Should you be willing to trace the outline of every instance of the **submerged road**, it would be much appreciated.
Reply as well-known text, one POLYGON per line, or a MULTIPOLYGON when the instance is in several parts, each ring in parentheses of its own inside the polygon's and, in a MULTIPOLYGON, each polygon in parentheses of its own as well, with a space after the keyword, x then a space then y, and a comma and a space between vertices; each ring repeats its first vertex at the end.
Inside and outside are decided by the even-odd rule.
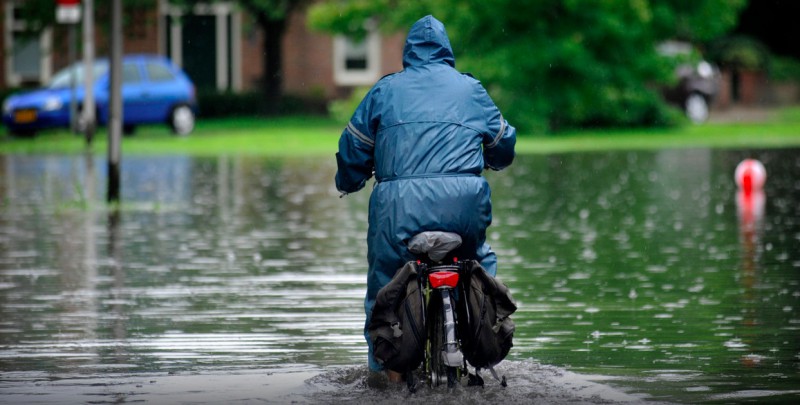
POLYGON ((366 384, 367 370, 365 366, 332 368, 326 371, 243 370, 196 373, 114 375, 58 378, 43 375, 32 375, 22 383, 18 375, 14 384, 0 383, 0 403, 7 404, 123 403, 134 402, 158 404, 273 404, 356 403, 360 404, 419 403, 495 404, 499 403, 576 404, 655 403, 652 398, 623 392, 602 382, 610 377, 580 375, 560 368, 525 361, 502 363, 496 370, 508 378, 508 387, 504 388, 487 373, 483 374, 487 384, 482 388, 463 387, 449 393, 445 388, 432 389, 423 387, 411 395, 404 384, 380 389, 368 388, 366 384))

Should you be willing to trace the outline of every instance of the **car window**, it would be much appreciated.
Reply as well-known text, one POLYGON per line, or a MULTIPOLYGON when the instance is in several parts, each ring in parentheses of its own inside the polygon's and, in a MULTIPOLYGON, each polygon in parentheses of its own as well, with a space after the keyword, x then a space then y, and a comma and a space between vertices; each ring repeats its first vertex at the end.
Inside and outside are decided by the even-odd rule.
POLYGON ((135 83, 141 81, 141 75, 139 71, 138 66, 134 63, 124 63, 123 66, 122 78, 124 83, 135 83))
MULTIPOLYGON (((75 73, 75 81, 76 85, 83 85, 84 81, 84 65, 81 61, 80 63, 73 65, 58 72, 52 78, 48 87, 53 88, 58 88, 69 87, 72 81, 71 75, 75 73)), ((108 68, 108 63, 105 61, 96 61, 93 66, 93 77, 96 79, 107 72, 108 68)))
POLYGON ((154 62, 149 62, 146 64, 146 68, 148 76, 151 81, 171 81, 175 79, 173 74, 168 67, 162 64, 154 62))

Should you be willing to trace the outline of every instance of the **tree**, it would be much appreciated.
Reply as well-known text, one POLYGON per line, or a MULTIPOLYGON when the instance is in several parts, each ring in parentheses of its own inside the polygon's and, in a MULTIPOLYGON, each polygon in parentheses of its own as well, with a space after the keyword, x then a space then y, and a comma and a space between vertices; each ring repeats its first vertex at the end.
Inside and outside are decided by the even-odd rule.
POLYGON ((363 0, 329 0, 313 6, 309 14, 309 24, 317 29, 356 35, 363 34, 364 22, 372 17, 385 30, 406 30, 416 19, 431 13, 445 23, 453 45, 459 70, 472 72, 481 79, 497 102, 511 120, 527 130, 542 131, 571 127, 665 124, 675 112, 667 109, 657 90, 658 85, 670 83, 675 63, 657 54, 656 44, 666 39, 679 39, 701 44, 723 34, 734 26, 746 0, 627 0, 591 2, 576 0, 530 0, 526 1, 444 0, 431 1, 363 0))
MULTIPOLYGON (((305 0, 235 0, 243 10, 252 16, 264 35, 263 48, 264 61, 263 68, 262 90, 265 98, 265 105, 269 112, 276 112, 281 100, 283 79, 282 66, 282 43, 290 13, 309 1, 305 0)), ((172 0, 171 4, 182 5, 187 8, 199 4, 204 4, 222 0, 172 0)))

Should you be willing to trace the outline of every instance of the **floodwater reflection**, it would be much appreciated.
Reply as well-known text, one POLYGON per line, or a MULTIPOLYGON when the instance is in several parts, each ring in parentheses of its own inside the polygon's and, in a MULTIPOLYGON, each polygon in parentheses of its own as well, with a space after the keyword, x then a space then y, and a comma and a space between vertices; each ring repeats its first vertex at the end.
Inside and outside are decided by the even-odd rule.
MULTIPOLYGON (((253 369, 281 375, 321 373, 311 385, 354 387, 341 378, 364 377, 365 347, 361 333, 365 287, 367 191, 339 199, 333 185, 334 159, 267 159, 248 157, 189 158, 184 156, 128 157, 122 163, 122 207, 109 211, 102 203, 105 165, 99 160, 82 156, 11 156, 0 156, 0 389, 9 400, 32 399, 28 386, 53 379, 94 378, 103 383, 111 374, 141 387, 140 376, 235 374, 254 382, 253 369)), ((507 172, 487 174, 493 187, 494 221, 488 236, 500 259, 499 277, 508 284, 519 302, 514 349, 504 367, 514 371, 524 388, 517 399, 559 383, 521 375, 554 376, 572 370, 606 382, 640 398, 676 402, 757 398, 796 399, 800 372, 800 344, 797 340, 800 301, 800 155, 797 150, 768 151, 668 150, 659 152, 623 152, 520 156, 507 172), (770 172, 763 199, 746 206, 737 199, 732 171, 743 157, 759 157, 770 172)), ((316 399, 335 401, 353 397, 319 388, 324 392, 302 391, 316 399)), ((360 402, 378 402, 360 391, 360 402)))

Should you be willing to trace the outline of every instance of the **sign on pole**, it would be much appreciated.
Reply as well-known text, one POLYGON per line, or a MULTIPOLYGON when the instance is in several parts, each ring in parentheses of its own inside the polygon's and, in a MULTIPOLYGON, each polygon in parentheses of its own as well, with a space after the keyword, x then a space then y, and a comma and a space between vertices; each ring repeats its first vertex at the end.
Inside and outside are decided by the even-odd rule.
POLYGON ((81 21, 81 13, 80 0, 57 0, 56 17, 56 22, 64 24, 75 24, 81 21))

